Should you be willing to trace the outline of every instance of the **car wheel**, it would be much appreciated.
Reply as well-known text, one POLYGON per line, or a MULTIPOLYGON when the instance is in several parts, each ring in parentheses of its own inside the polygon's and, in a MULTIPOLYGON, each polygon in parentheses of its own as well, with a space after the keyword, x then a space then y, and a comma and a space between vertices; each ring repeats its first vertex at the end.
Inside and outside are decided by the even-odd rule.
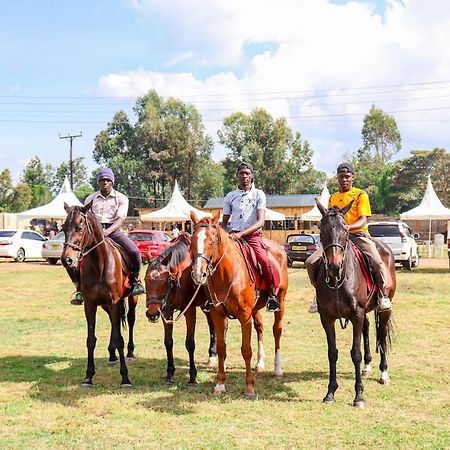
POLYGON ((15 260, 17 262, 23 262, 25 259, 25 252, 23 248, 19 248, 16 255, 15 260))
POLYGON ((412 263, 412 267, 415 268, 419 267, 419 255, 417 254, 412 263))
POLYGON ((288 267, 292 267, 293 263, 291 259, 288 258, 288 267))
POLYGON ((48 258, 47 261, 49 265, 56 265, 58 261, 58 258, 48 258))
POLYGON ((405 270, 411 270, 412 268, 412 259, 411 254, 410 256, 407 260, 403 261, 402 260, 402 265, 405 270))

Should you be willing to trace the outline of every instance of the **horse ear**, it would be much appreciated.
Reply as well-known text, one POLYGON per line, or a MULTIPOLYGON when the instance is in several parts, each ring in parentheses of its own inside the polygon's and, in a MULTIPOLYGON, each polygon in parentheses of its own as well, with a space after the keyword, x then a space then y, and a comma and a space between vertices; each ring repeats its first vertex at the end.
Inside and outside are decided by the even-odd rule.
POLYGON ((349 211, 352 206, 352 205, 354 201, 353 199, 349 204, 347 204, 344 208, 340 209, 341 213, 344 215, 349 211))
POLYGON ((89 211, 91 209, 93 202, 93 200, 91 200, 88 204, 84 205, 83 210, 85 212, 89 211))
POLYGON ((195 211, 191 210, 190 212, 190 216, 191 220, 194 224, 194 225, 198 223, 199 221, 199 219, 196 214, 195 211))
POLYGON ((221 212, 222 211, 218 210, 215 215, 214 215, 212 219, 212 223, 217 224, 219 220, 221 212))
POLYGON ((69 212, 70 207, 65 201, 64 203, 64 208, 66 212, 69 212))
POLYGON ((316 204, 318 208, 322 215, 322 216, 326 215, 327 211, 327 210, 320 202, 316 197, 315 202, 316 200, 316 204))

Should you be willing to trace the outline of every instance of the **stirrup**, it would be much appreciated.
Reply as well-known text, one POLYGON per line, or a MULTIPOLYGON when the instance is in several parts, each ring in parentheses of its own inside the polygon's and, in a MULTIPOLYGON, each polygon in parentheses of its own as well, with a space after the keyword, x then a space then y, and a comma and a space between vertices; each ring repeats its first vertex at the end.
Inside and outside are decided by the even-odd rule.
POLYGON ((266 303, 266 308, 268 312, 275 312, 280 311, 280 305, 278 299, 272 294, 271 296, 270 294, 266 303))
POLYGON ((82 305, 84 301, 84 298, 81 292, 77 291, 76 292, 75 291, 71 300, 70 299, 70 304, 75 305, 82 305))
POLYGON ((317 301, 316 297, 314 297, 311 303, 308 308, 308 312, 311 313, 316 313, 318 312, 317 301))

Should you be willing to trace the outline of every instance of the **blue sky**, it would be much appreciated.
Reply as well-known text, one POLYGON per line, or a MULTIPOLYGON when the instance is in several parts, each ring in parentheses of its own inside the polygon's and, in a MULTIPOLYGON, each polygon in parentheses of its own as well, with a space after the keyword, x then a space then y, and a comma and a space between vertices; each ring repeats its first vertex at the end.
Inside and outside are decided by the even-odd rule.
MULTIPOLYGON (((16 183, 27 162, 34 155, 56 166, 69 157, 69 144, 58 135, 84 133, 74 141, 73 156, 84 156, 90 171, 96 167, 91 157, 95 137, 120 108, 130 113, 137 97, 154 88, 163 96, 173 95, 194 104, 202 114, 207 131, 214 139, 224 117, 234 111, 250 112, 255 107, 267 108, 275 117, 286 117, 291 128, 311 143, 316 167, 331 174, 335 166, 350 152, 356 151, 361 144, 362 119, 373 104, 394 116, 401 132, 403 147, 397 157, 406 157, 413 148, 449 147, 450 93, 450 2, 442 0, 345 1, 341 0, 130 0, 28 1, 0 2, 0 171, 9 167, 16 183)), ((224 149, 217 145, 213 155, 217 161, 224 156, 224 149)))

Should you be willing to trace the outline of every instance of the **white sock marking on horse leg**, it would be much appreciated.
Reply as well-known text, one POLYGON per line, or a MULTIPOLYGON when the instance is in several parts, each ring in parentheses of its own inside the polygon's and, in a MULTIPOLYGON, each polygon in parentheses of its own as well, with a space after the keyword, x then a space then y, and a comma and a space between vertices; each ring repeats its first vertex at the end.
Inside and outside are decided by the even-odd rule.
POLYGON ((264 346, 262 341, 258 341, 258 347, 257 362, 256 367, 257 371, 261 371, 264 370, 265 366, 265 353, 264 346))
POLYGON ((277 377, 282 377, 283 373, 282 368, 282 358, 281 351, 279 348, 276 352, 275 356, 274 365, 274 375, 277 377))
POLYGON ((219 394, 226 393, 226 391, 225 384, 216 384, 215 389, 214 387, 214 392, 215 394, 219 394))
POLYGON ((386 384, 390 382, 390 378, 387 371, 383 371, 382 370, 380 379, 386 384))
POLYGON ((372 366, 370 362, 369 364, 365 364, 365 365, 362 372, 363 374, 367 375, 372 373, 372 366))

